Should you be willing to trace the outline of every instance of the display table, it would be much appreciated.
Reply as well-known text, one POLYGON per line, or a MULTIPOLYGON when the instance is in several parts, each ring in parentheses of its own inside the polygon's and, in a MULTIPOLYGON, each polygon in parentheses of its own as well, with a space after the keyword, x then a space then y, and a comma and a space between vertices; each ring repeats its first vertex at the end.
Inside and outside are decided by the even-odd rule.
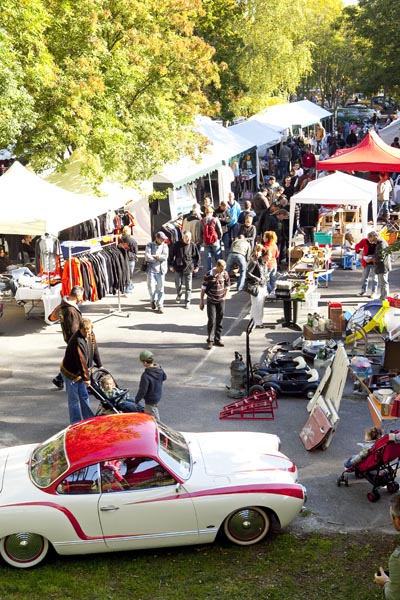
POLYGON ((49 317, 53 311, 61 302, 61 294, 62 284, 58 283, 50 287, 46 286, 36 287, 28 287, 22 286, 18 287, 15 297, 16 302, 24 307, 25 317, 29 320, 33 315, 44 319, 46 323, 51 324, 49 317))

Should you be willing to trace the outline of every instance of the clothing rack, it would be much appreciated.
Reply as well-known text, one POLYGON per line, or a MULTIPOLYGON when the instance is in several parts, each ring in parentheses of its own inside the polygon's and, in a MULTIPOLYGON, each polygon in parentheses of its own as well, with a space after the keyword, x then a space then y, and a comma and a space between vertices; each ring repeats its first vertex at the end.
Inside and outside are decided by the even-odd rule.
MULTIPOLYGON (((102 236, 88 240, 84 240, 82 241, 98 242, 102 242, 107 239, 112 239, 112 241, 102 244, 100 248, 90 249, 81 250, 76 252, 72 252, 73 248, 69 245, 68 249, 69 271, 70 285, 72 288, 72 267, 71 258, 76 257, 94 254, 102 250, 106 247, 115 245, 116 247, 118 244, 119 236, 116 234, 107 234, 102 236)), ((111 316, 116 316, 129 318, 130 314, 122 311, 121 306, 121 298, 120 291, 118 288, 117 292, 118 302, 118 306, 117 310, 110 311, 110 313, 102 317, 93 322, 98 322, 107 318, 111 316)))

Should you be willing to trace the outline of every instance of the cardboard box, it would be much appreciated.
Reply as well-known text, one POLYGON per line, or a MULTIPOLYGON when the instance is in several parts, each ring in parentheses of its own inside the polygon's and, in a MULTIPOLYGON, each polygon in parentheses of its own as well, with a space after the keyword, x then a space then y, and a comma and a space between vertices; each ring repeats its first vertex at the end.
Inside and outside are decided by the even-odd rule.
POLYGON ((303 335, 306 340, 332 339, 331 338, 333 337, 333 332, 326 331, 322 332, 318 331, 314 331, 312 327, 306 324, 303 327, 303 335))
POLYGON ((384 362, 383 366, 386 370, 396 372, 400 372, 400 342, 393 341, 387 340, 385 343, 385 347, 384 362))
POLYGON ((333 330, 336 332, 340 332, 344 331, 345 327, 345 321, 343 316, 342 305, 339 303, 331 303, 331 301, 328 305, 328 318, 332 321, 333 325, 333 330))
POLYGON ((332 237, 332 244, 335 245, 343 245, 345 241, 345 234, 342 234, 334 233, 332 237))

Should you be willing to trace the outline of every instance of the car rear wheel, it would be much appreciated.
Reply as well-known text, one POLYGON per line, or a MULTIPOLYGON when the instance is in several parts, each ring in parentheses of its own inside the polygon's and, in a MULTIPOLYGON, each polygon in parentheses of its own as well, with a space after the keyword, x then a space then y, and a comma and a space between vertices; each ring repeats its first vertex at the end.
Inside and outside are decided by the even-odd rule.
POLYGON ((47 539, 37 534, 28 532, 20 532, 8 536, 1 539, 0 546, 0 553, 3 559, 10 565, 19 568, 27 568, 35 566, 43 560, 48 552, 49 544, 47 539))
POLYGON ((270 519, 263 509, 256 507, 246 507, 232 513, 224 520, 224 533, 229 540, 234 543, 242 546, 255 544, 262 540, 266 535, 270 527, 270 519))

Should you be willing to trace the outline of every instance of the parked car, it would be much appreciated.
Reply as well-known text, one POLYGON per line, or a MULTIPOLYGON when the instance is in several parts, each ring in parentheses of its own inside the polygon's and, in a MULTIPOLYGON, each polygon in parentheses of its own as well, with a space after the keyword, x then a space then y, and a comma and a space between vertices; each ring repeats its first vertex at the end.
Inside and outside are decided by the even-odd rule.
POLYGON ((362 104, 354 104, 352 105, 347 105, 346 107, 338 108, 337 111, 337 121, 345 121, 358 123, 362 123, 366 121, 371 121, 375 113, 377 115, 378 119, 381 118, 380 112, 371 108, 369 108, 362 104))
POLYGON ((196 544, 213 542, 220 531, 231 541, 240 545, 253 545, 265 537, 273 520, 285 528, 300 511, 305 501, 305 488, 297 482, 297 469, 293 462, 280 452, 280 440, 274 434, 238 432, 180 433, 142 413, 123 413, 89 419, 70 426, 41 444, 23 445, 0 450, 0 505, 2 517, 0 524, 0 555, 10 565, 21 568, 31 567, 41 562, 52 545, 58 554, 81 554, 196 544))

